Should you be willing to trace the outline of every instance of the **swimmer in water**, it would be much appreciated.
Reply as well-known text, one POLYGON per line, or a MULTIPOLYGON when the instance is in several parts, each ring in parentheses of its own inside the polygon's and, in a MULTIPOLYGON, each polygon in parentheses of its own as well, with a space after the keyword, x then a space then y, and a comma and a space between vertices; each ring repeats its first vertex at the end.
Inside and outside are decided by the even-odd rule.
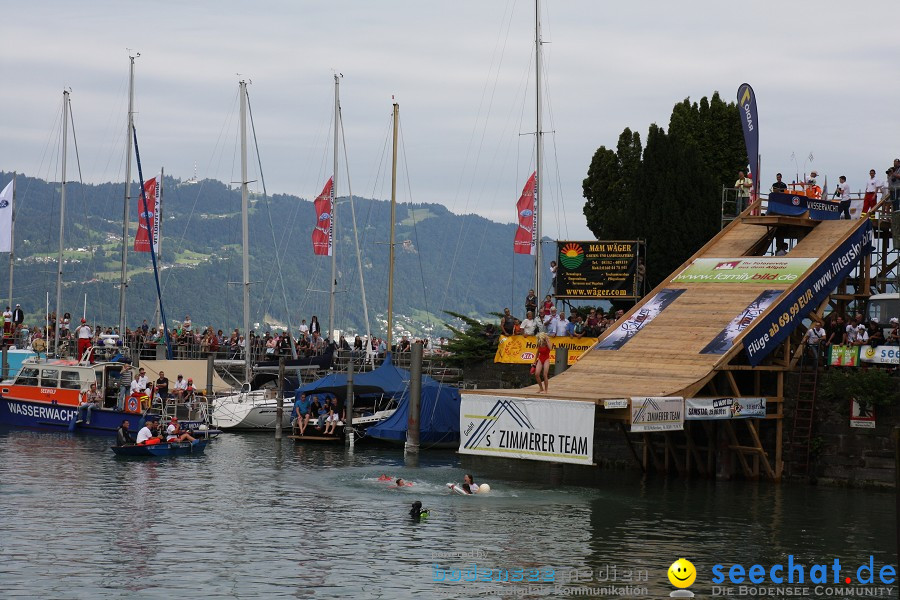
POLYGON ((398 478, 395 483, 397 487, 413 486, 412 482, 407 482, 401 478, 398 478))
POLYGON ((378 477, 377 481, 391 481, 394 479, 393 478, 385 474, 383 474, 378 477))
POLYGON ((429 509, 422 509, 422 504, 419 500, 412 503, 412 507, 409 513, 412 519, 416 521, 419 521, 428 517, 429 515, 429 509))
POLYGON ((474 494, 478 493, 479 489, 478 485, 474 483, 473 476, 470 474, 465 474, 462 489, 468 494, 474 494))

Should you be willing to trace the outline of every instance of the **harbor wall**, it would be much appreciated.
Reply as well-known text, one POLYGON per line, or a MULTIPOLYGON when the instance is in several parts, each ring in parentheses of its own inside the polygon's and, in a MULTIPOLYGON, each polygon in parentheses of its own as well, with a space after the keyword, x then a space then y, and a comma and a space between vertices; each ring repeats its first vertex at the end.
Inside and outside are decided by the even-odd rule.
MULTIPOLYGON (((816 413, 811 448, 812 482, 822 484, 857 487, 895 487, 895 443, 892 437, 893 428, 900 424, 900 410, 895 406, 876 406, 875 429, 866 429, 851 427, 849 402, 829 402, 819 398, 816 404, 816 413)), ((785 443, 790 440, 790 428, 785 426, 785 443)), ((792 414, 793 402, 787 406, 786 414, 792 414)))

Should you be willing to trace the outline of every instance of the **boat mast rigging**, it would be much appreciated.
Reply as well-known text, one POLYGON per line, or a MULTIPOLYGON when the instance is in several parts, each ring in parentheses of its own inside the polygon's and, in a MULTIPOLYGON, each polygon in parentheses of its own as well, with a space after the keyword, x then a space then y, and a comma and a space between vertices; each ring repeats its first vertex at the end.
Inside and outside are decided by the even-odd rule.
POLYGON ((541 294, 542 244, 541 224, 542 218, 542 212, 541 208, 543 179, 542 168, 543 157, 542 136, 542 110, 541 87, 541 33, 540 0, 535 0, 535 15, 536 89, 536 162, 535 203, 536 211, 534 224, 535 230, 535 290, 537 294, 541 294))
POLYGON ((388 299, 386 345, 386 352, 390 354, 392 347, 393 290, 394 284, 394 270, 395 250, 394 246, 396 213, 397 167, 397 163, 399 116, 399 103, 393 102, 393 133, 392 166, 391 200, 390 219, 389 264, 388 299))
POLYGON ((336 286, 337 226, 337 211, 338 159, 340 117, 339 82, 338 74, 334 74, 335 89, 334 96, 334 138, 333 157, 332 200, 332 205, 330 226, 331 264, 330 296, 329 307, 329 328, 326 338, 334 344, 334 327, 336 286))
POLYGON ((243 326, 245 339, 244 354, 245 380, 249 383, 251 374, 250 308, 249 285, 249 202, 246 123, 247 105, 247 83, 242 79, 239 83, 240 103, 241 171, 242 227, 242 250, 243 326))
POLYGON ((58 323, 60 319, 63 268, 64 260, 64 236, 66 193, 66 171, 68 118, 70 107, 69 91, 65 90, 63 94, 62 140, 61 177, 60 208, 58 263, 56 290, 56 324, 54 328, 54 351, 58 356, 59 340, 59 330, 58 323))
POLYGON ((137 53, 129 56, 129 94, 127 119, 126 140, 125 185, 123 217, 123 228, 121 254, 121 266, 119 304, 119 334, 124 337, 126 329, 126 303, 127 281, 127 264, 129 233, 129 216, 132 152, 134 117, 134 68, 135 58, 141 54, 137 53))

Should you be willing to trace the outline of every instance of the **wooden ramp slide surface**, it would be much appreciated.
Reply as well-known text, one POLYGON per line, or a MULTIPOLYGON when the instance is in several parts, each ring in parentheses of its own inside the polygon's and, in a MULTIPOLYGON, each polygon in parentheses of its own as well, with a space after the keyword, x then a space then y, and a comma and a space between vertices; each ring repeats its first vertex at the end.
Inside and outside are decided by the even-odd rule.
MULTIPOLYGON (((684 289, 678 297, 618 350, 591 350, 566 371, 550 380, 549 398, 601 402, 605 399, 638 396, 692 396, 723 359, 724 354, 702 354, 702 350, 765 290, 787 290, 791 283, 670 283, 675 276, 697 258, 739 258, 766 243, 770 228, 762 225, 745 223, 741 216, 729 225, 624 316, 625 320, 638 311, 662 289, 684 289)), ((788 254, 787 258, 813 258, 819 260, 851 233, 858 221, 824 221, 815 224, 788 254)), ((535 385, 519 390, 478 391, 501 396, 543 397, 535 385)), ((600 343, 615 330, 615 326, 600 336, 600 343)), ((741 346, 739 336, 734 347, 741 346)))

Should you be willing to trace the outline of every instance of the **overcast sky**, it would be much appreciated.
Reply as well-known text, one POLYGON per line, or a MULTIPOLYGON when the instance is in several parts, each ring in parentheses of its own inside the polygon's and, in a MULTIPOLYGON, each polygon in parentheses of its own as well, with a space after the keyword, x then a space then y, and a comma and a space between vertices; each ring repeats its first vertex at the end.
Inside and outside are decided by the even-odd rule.
MULTIPOLYGON (((136 121, 147 173, 164 164, 167 173, 184 179, 197 174, 226 181, 239 180, 236 139, 238 73, 251 80, 250 95, 268 191, 315 197, 331 172, 329 152, 334 70, 343 74, 341 95, 353 193, 388 198, 387 153, 392 94, 399 101, 407 172, 401 172, 401 201, 441 202, 457 213, 474 212, 505 223, 515 219, 514 204, 533 164, 534 98, 533 50, 534 2, 521 0, 431 2, 426 1, 158 1, 6 2, 0 39, 0 170, 58 179, 58 119, 63 87, 70 87, 83 176, 89 183, 123 179, 128 47, 141 52, 136 64, 136 121)), ((743 81, 753 84, 759 102, 763 183, 767 184, 780 169, 790 181, 812 152, 814 167, 832 183, 844 173, 855 191, 873 167, 882 172, 900 152, 900 40, 895 2, 620 2, 544 0, 546 111, 545 235, 574 239, 589 237, 582 213, 581 185, 593 152, 601 145, 613 146, 625 125, 645 133, 651 121, 666 126, 673 103, 689 96, 694 101, 717 90, 730 102, 743 81)))

